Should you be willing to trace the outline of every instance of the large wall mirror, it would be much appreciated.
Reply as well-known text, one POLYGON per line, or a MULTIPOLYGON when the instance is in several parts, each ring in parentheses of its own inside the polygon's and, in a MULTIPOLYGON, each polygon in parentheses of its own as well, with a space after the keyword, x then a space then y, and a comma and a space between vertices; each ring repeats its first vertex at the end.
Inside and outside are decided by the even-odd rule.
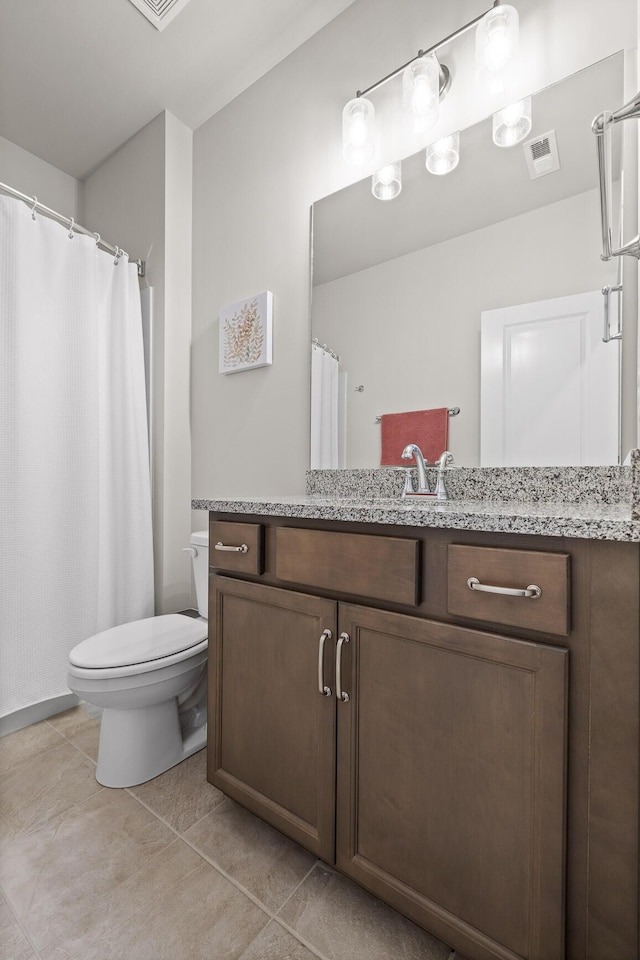
MULTIPOLYGON (((506 149, 493 145, 490 117, 461 132, 459 167, 444 177, 426 172, 423 151, 403 161, 403 189, 395 200, 382 202, 373 197, 369 177, 313 204, 311 336, 338 356, 342 392, 331 415, 339 420, 338 460, 310 465, 368 469, 380 465, 380 415, 444 407, 461 411, 449 421, 449 447, 459 464, 473 466, 490 462, 481 453, 483 377, 488 378, 488 354, 481 349, 482 315, 542 303, 597 292, 604 308, 603 286, 615 287, 622 281, 621 261, 602 262, 597 156, 591 122, 600 111, 617 109, 624 101, 624 57, 621 52, 541 91, 532 98, 533 127, 526 141, 554 132, 560 169, 532 179, 523 143, 506 149)), ((615 434, 603 462, 615 463, 636 441, 635 362, 632 375, 603 401, 595 380, 591 420, 605 411, 606 431, 615 434)), ((501 391, 505 405, 525 404, 515 431, 533 430, 548 393, 559 385, 567 388, 563 409, 584 403, 561 364, 542 360, 538 368, 528 367, 526 397, 510 401, 509 385, 501 391), (526 403, 537 389, 534 407, 527 412, 526 403)), ((551 466, 590 462, 567 432, 564 415, 556 419, 559 431, 551 466)), ((624 369, 622 353, 636 350, 635 316, 627 316, 623 339, 608 344, 617 369, 624 369)), ((613 163, 616 197, 629 194, 619 176, 626 156, 623 141, 625 123, 614 128, 613 163)), ((529 453, 511 453, 508 465, 537 462, 529 453)), ((617 329, 619 304, 614 292, 610 304, 612 332, 617 329)), ((322 427, 312 422, 312 441, 322 427)))

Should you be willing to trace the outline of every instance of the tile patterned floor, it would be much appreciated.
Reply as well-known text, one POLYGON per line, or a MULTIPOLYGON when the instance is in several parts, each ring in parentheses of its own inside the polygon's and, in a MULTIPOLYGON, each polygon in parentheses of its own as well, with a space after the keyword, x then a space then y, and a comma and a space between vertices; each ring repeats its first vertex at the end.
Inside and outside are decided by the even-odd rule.
POLYGON ((10 960, 314 960, 450 960, 452 950, 243 809, 206 782, 204 750, 151 782, 124 791, 102 788, 94 778, 100 724, 80 707, 0 739, 0 959, 10 960))

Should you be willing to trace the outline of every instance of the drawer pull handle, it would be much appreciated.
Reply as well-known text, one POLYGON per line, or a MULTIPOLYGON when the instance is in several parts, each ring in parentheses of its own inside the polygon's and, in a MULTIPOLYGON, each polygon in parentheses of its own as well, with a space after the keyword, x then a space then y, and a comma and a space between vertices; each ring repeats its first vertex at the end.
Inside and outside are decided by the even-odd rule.
POLYGON ((487 584, 482 584, 476 577, 472 577, 467 580, 468 587, 472 590, 504 595, 507 596, 537 599, 541 596, 542 592, 541 588, 534 584, 530 585, 526 588, 522 589, 503 587, 487 584))
POLYGON ((325 628, 319 639, 318 662, 318 686, 320 694, 327 697, 332 693, 331 688, 324 684, 324 672, 323 668, 324 654, 324 647, 326 640, 331 640, 333 635, 331 630, 325 628))
POLYGON ((343 702, 349 702, 349 694, 342 690, 341 671, 341 658, 342 646, 350 641, 348 633, 344 632, 340 634, 336 647, 336 698, 343 702))
POLYGON ((245 544, 238 546, 228 545, 224 545, 221 541, 214 544, 214 549, 218 551, 235 552, 239 553, 244 554, 248 553, 249 547, 245 544))

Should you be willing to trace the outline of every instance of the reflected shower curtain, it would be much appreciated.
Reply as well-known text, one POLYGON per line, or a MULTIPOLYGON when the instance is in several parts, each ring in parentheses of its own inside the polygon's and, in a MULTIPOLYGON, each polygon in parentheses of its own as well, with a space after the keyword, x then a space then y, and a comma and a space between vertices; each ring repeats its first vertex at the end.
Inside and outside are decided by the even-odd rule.
POLYGON ((311 444, 310 465, 311 469, 326 469, 338 467, 339 445, 338 435, 339 425, 339 364, 335 357, 318 345, 312 343, 311 356, 311 444))
POLYGON ((136 267, 97 249, 93 238, 73 234, 56 222, 36 215, 21 201, 0 196, 0 716, 69 693, 66 681, 68 651, 77 643, 102 629, 153 614, 153 560, 147 426, 140 300, 136 267))

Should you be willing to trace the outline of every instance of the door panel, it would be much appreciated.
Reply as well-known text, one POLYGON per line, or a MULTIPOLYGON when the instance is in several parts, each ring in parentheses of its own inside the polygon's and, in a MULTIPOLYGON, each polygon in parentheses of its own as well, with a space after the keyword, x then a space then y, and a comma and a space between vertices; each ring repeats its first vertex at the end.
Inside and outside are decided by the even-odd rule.
POLYGON ((600 290, 591 292, 487 311, 481 314, 481 465, 486 466, 536 465, 541 466, 615 464, 619 462, 620 383, 620 341, 602 342, 604 321, 604 298, 600 290))
POLYGON ((335 760, 335 696, 322 696, 318 689, 318 657, 320 636, 326 628, 333 632, 324 654, 325 683, 333 690, 333 659, 336 607, 333 601, 249 583, 211 577, 210 610, 215 611, 215 636, 210 638, 210 718, 214 718, 209 731, 208 780, 319 856, 333 862, 334 848, 335 760))
POLYGON ((337 865, 344 871, 461 951, 476 954, 481 943, 490 957, 556 960, 564 956, 564 842, 567 651, 403 616, 346 605, 340 607, 340 629, 352 637, 344 649, 343 678, 350 702, 338 704, 337 865))

